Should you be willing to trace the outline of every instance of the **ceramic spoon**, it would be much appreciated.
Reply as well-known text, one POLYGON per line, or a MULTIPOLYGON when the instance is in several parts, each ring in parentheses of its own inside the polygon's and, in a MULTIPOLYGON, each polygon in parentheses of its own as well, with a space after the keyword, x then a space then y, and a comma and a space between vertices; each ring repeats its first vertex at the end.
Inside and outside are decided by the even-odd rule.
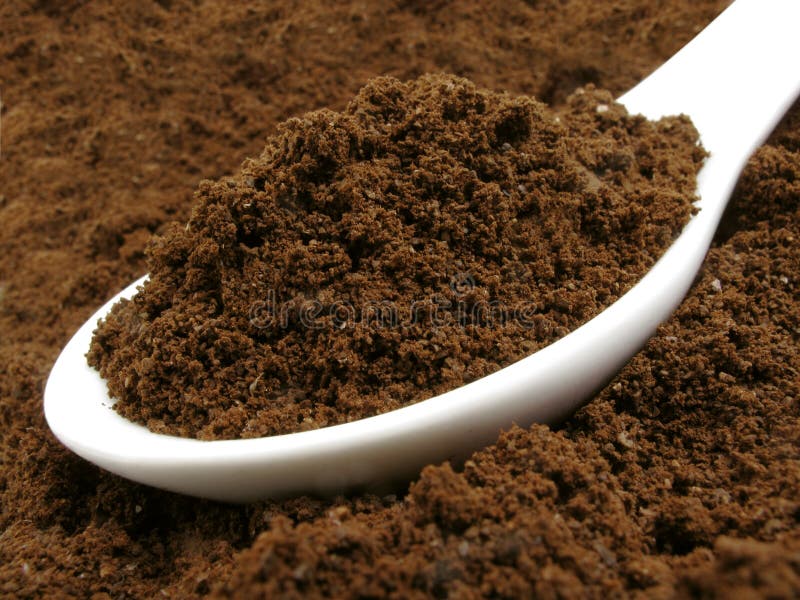
POLYGON ((155 434, 117 415, 100 375, 87 365, 85 357, 94 328, 115 302, 132 296, 144 279, 135 282, 101 308, 69 341, 51 372, 44 395, 44 415, 57 438, 80 456, 122 477, 177 492, 226 501, 242 501, 304 493, 327 494, 360 489, 380 490, 415 476, 424 465, 450 459, 458 461, 495 440, 499 432, 515 423, 525 427, 534 422, 552 423, 564 419, 612 377, 637 352, 684 297, 704 257, 739 174, 751 152, 761 144, 800 91, 800 2, 796 0, 738 0, 673 58, 619 100, 631 111, 652 119, 683 112, 692 118, 710 155, 698 176, 699 213, 693 217, 675 243, 636 286, 591 321, 549 346, 493 374, 443 395, 382 415, 313 431, 249 440, 201 441, 155 434))

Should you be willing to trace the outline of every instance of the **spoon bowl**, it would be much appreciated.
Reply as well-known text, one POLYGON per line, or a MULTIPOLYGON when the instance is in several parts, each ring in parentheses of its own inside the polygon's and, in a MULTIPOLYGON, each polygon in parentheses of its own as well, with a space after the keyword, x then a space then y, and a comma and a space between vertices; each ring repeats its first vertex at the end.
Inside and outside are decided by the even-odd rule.
POLYGON ((796 35, 800 4, 795 0, 737 0, 697 37, 658 70, 618 100, 632 113, 641 113, 652 119, 681 112, 691 117, 710 156, 698 175, 698 211, 669 249, 633 288, 592 320, 551 345, 499 371, 448 393, 382 415, 312 431, 245 440, 202 441, 157 434, 116 414, 104 380, 85 362, 93 331, 117 300, 132 297, 145 278, 139 279, 109 301, 82 326, 62 351, 50 374, 44 394, 44 413, 56 438, 80 456, 123 477, 168 490, 218 500, 239 502, 304 493, 328 495, 354 489, 385 490, 416 475, 423 465, 449 460, 458 461, 495 440, 499 432, 515 423, 525 427, 534 422, 555 423, 567 417, 622 368, 681 302, 699 269, 737 179, 750 153, 760 145, 800 92, 800 72, 793 62, 800 54, 800 36, 796 35))

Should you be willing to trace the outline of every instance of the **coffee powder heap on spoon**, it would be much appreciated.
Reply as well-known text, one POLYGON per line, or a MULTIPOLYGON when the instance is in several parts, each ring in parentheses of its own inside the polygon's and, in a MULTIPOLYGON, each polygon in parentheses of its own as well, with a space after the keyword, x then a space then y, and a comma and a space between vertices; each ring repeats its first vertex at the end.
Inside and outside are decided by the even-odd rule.
POLYGON ((600 312, 636 283, 673 241, 692 214, 696 174, 704 158, 694 127, 682 116, 653 122, 629 114, 608 93, 590 89, 576 92, 558 114, 534 99, 481 90, 465 79, 430 74, 410 83, 382 77, 367 84, 342 113, 322 110, 283 123, 259 157, 245 162, 238 176, 200 184, 190 222, 174 226, 149 245, 150 279, 132 300, 119 302, 96 330, 88 358, 107 381, 117 412, 158 432, 203 439, 248 438, 307 430, 364 418, 437 395, 495 371, 555 341, 600 312))

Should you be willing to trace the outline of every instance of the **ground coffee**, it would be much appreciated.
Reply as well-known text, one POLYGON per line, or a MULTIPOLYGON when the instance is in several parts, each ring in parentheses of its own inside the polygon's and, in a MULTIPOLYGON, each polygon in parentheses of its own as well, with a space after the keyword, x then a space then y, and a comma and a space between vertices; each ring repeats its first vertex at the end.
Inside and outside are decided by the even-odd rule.
POLYGON ((704 266, 685 302, 641 353, 586 407, 560 429, 513 430, 458 471, 434 465, 397 497, 308 498, 234 506, 199 501, 140 486, 102 472, 67 451, 49 434, 40 409, 43 385, 55 358, 72 333, 108 298, 145 271, 145 242, 168 221, 186 220, 197 180, 234 173, 244 157, 257 155, 278 122, 319 107, 341 110, 369 78, 386 73, 404 80, 440 70, 466 76, 484 87, 533 95, 559 107, 576 86, 595 83, 619 95, 673 53, 727 4, 727 0, 600 1, 318 2, 191 2, 86 3, 8 0, 0 4, 0 72, 2 136, 0 151, 0 572, 0 596, 14 598, 110 598, 374 595, 402 598, 536 592, 542 597, 796 597, 800 591, 799 313, 800 231, 800 106, 796 105, 770 140, 750 161, 704 266))
POLYGON ((174 227, 150 249, 150 279, 132 300, 119 303, 95 334, 89 359, 107 379, 118 411, 158 432, 209 439, 263 436, 315 428, 370 416, 452 389, 496 370, 557 339, 601 310, 638 280, 676 236, 691 214, 696 172, 704 157, 694 129, 686 118, 667 118, 655 123, 631 116, 606 93, 580 90, 557 116, 535 100, 479 90, 467 80, 439 74, 404 83, 388 77, 370 82, 342 113, 322 110, 282 124, 259 158, 247 161, 238 177, 201 184, 190 222, 174 227))

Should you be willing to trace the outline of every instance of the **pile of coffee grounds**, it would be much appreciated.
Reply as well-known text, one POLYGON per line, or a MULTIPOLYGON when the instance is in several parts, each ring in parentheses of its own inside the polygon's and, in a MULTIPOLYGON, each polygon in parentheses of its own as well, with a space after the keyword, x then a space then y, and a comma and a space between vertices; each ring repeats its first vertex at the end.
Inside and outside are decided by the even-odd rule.
POLYGON ((644 597, 795 597, 800 589, 800 454, 798 324, 799 295, 797 285, 800 191, 800 104, 776 136, 750 161, 724 225, 731 235, 721 234, 688 298, 639 355, 587 406, 556 432, 544 426, 509 430, 491 448, 475 453, 458 473, 448 465, 426 467, 401 504, 393 506, 389 518, 374 518, 348 506, 336 506, 312 523, 269 510, 270 528, 239 556, 235 573, 219 590, 221 596, 235 598, 241 593, 339 595, 357 589, 366 596, 418 594, 422 597, 586 597, 640 594, 644 597))
POLYGON ((455 388, 507 365, 557 339, 597 313, 635 283, 679 233, 691 213, 698 169, 705 155, 687 118, 666 118, 656 123, 628 114, 607 92, 580 90, 557 115, 533 99, 481 90, 463 78, 432 74, 404 84, 390 77, 370 81, 342 113, 323 109, 281 124, 259 158, 247 161, 238 176, 201 184, 189 223, 175 226, 149 249, 150 279, 132 300, 119 302, 95 333, 88 359, 106 378, 118 412, 159 432, 209 439, 265 436, 331 425, 370 416, 455 388))
POLYGON ((165 493, 103 472, 64 449, 49 433, 40 409, 45 380, 60 350, 77 328, 124 285, 147 272, 143 250, 152 233, 167 234, 168 222, 187 220, 197 182, 236 173, 245 157, 257 155, 280 121, 324 106, 339 111, 370 78, 385 74, 407 81, 428 72, 456 73, 484 87, 535 96, 558 108, 576 87, 594 83, 619 95, 677 50, 728 4, 727 0, 627 0, 379 2, 264 2, 170 1, 125 3, 7 0, 0 4, 0 120, 0 501, 0 596, 15 598, 176 598, 277 596, 378 595, 398 597, 510 595, 523 588, 558 597, 797 597, 800 590, 799 314, 800 310, 800 105, 796 104, 777 131, 749 162, 709 256, 686 301, 639 355, 579 413, 559 429, 512 430, 460 470, 434 464, 396 496, 290 500, 231 506, 165 493))

